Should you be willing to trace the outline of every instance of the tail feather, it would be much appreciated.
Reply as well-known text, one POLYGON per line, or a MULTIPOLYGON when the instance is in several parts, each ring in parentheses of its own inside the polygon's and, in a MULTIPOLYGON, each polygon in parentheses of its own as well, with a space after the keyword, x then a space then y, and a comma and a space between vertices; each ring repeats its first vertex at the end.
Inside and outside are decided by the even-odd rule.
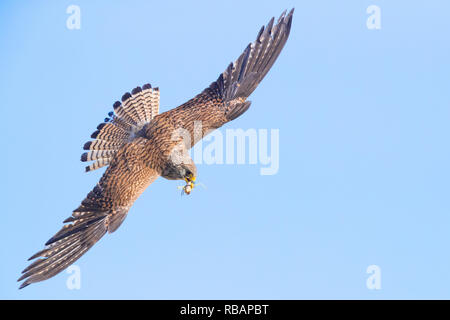
POLYGON ((93 140, 95 141, 90 141, 85 144, 83 148, 85 149, 83 150, 117 150, 123 145, 122 141, 114 142, 105 141, 101 140, 93 140))
POLYGON ((110 159, 113 155, 114 157, 115 151, 113 150, 91 150, 93 151, 86 152, 82 154, 81 159, 82 162, 91 161, 102 159, 110 159))
POLYGON ((97 159, 95 162, 90 165, 85 167, 85 171, 88 172, 96 170, 105 166, 109 165, 111 160, 110 159, 112 158, 100 158, 102 159, 97 159))
POLYGON ((132 119, 134 124, 136 125, 141 122, 140 121, 138 114, 137 107, 134 101, 134 99, 132 95, 128 92, 122 96, 122 105, 123 109, 131 118, 132 119))
POLYGON ((96 139, 88 142, 84 145, 84 149, 89 151, 82 154, 81 161, 96 161, 85 168, 86 172, 95 170, 102 167, 109 165, 118 150, 126 144, 134 139, 139 135, 139 131, 158 114, 159 108, 159 88, 152 88, 150 84, 146 84, 142 87, 133 88, 132 93, 127 92, 122 97, 122 102, 116 101, 113 106, 114 110, 108 114, 109 118, 106 118, 104 123, 100 124, 90 138, 96 139))
POLYGON ((145 115, 144 100, 141 87, 137 87, 132 90, 132 95, 128 100, 123 103, 125 103, 127 108, 130 108, 134 110, 137 117, 138 123, 145 122, 145 115))
POLYGON ((125 110, 125 109, 122 104, 118 101, 117 100, 113 106, 114 111, 118 117, 124 121, 129 125, 133 127, 133 126, 137 125, 137 124, 132 113, 131 115, 129 110, 125 110))
POLYGON ((123 128, 122 127, 112 123, 101 123, 101 124, 97 126, 97 130, 93 133, 91 137, 94 138, 101 139, 102 137, 101 133, 102 134, 113 134, 123 138, 127 138, 129 135, 129 130, 127 130, 123 128))
POLYGON ((158 114, 159 110, 159 88, 156 88, 152 90, 144 90, 147 89, 151 89, 151 85, 149 83, 147 87, 144 84, 143 88, 142 95, 144 99, 144 113, 145 121, 148 122, 156 115, 158 114))

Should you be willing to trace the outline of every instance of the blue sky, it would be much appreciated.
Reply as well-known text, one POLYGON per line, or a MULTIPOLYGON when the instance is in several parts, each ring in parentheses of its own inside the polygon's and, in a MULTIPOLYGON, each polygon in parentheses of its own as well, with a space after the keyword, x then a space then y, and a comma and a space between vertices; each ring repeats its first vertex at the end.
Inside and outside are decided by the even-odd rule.
POLYGON ((313 298, 336 299, 450 298, 450 257, 448 248, 450 223, 449 181, 450 55, 448 1, 281 1, 3 1, 0 5, 0 77, 2 128, 2 198, 0 298, 15 299, 309 299, 313 298), (280 163, 277 175, 263 176, 258 165, 199 165, 199 180, 208 187, 197 189, 189 196, 180 197, 177 182, 158 179, 135 203, 123 225, 114 234, 106 236, 75 264, 81 269, 81 290, 69 290, 66 286, 67 272, 19 291, 16 280, 32 254, 41 249, 100 178, 102 172, 84 173, 79 157, 84 143, 123 93, 148 82, 161 88, 161 112, 180 105, 206 87, 235 59, 269 19, 292 7, 296 8, 290 39, 271 71, 250 98, 252 106, 247 113, 224 128, 279 129, 280 163), (74 4, 81 8, 81 30, 68 30, 66 7, 74 4), (376 4, 381 10, 381 30, 368 30, 366 7, 376 4), (366 267, 377 264, 381 271, 381 290, 368 290, 366 267))

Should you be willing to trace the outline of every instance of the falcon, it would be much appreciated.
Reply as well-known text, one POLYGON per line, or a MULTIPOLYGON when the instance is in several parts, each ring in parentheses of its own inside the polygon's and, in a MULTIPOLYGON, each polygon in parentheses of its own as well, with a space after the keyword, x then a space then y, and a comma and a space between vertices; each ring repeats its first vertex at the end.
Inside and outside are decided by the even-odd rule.
POLYGON ((125 93, 120 100, 114 103, 113 109, 92 135, 93 140, 86 143, 81 158, 82 162, 91 162, 85 171, 92 171, 103 167, 107 167, 99 182, 67 219, 61 230, 45 243, 45 248, 28 258, 35 261, 22 271, 20 288, 51 278, 76 261, 107 233, 112 233, 122 224, 134 202, 148 186, 160 176, 170 180, 182 180, 186 182, 183 191, 188 194, 194 189, 197 173, 197 168, 188 153, 189 149, 203 137, 210 132, 237 118, 249 109, 251 103, 247 99, 269 71, 283 48, 290 33, 294 9, 287 13, 283 12, 275 24, 273 17, 266 26, 261 28, 254 42, 249 44, 236 61, 230 64, 217 80, 195 97, 180 106, 159 114, 159 105, 160 91, 149 84, 134 88, 130 93, 125 93))

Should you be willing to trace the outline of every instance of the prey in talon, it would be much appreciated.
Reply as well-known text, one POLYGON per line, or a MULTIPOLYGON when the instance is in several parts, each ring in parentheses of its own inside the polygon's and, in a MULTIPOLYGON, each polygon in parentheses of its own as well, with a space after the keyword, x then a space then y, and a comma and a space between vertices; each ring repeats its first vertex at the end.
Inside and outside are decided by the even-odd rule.
POLYGON ((186 181, 186 185, 185 186, 181 186, 182 191, 182 195, 184 193, 188 195, 190 194, 195 185, 196 176, 191 175, 183 179, 186 181))

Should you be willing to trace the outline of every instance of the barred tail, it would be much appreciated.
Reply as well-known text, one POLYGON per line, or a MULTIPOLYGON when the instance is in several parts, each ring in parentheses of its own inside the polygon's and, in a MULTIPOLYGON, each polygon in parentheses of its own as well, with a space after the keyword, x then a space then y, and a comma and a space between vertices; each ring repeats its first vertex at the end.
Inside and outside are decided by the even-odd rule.
POLYGON ((138 135, 140 130, 158 114, 159 108, 159 88, 152 89, 151 84, 147 84, 142 87, 137 87, 132 90, 131 94, 127 92, 122 97, 122 102, 116 101, 113 106, 114 110, 108 114, 109 118, 105 118, 105 122, 100 124, 97 129, 91 136, 95 140, 87 142, 84 146, 84 150, 90 150, 82 154, 81 161, 94 161, 92 164, 86 167, 86 172, 91 171, 102 167, 108 165, 118 150, 125 144, 131 141, 138 135))

